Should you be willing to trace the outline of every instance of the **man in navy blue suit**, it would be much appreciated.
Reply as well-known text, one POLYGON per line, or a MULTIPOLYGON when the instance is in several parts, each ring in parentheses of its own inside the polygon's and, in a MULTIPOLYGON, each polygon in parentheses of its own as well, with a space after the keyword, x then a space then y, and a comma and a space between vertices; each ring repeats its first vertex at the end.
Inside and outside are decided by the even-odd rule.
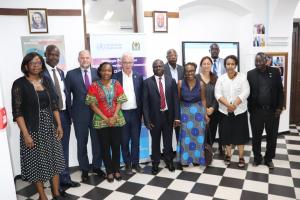
POLYGON ((134 60, 133 56, 129 53, 125 53, 121 59, 122 71, 115 74, 113 78, 119 81, 122 85, 126 96, 128 100, 127 102, 123 103, 121 108, 124 115, 126 121, 126 125, 122 129, 122 153, 123 159, 125 163, 125 169, 127 174, 132 174, 132 168, 137 172, 142 173, 143 171, 139 164, 139 155, 140 133, 141 128, 142 106, 142 99, 143 79, 142 75, 132 71, 134 60), (131 142, 131 148, 129 146, 131 142))
POLYGON ((173 127, 177 127, 180 123, 179 116, 179 104, 178 91, 176 83, 174 79, 170 76, 164 76, 164 64, 162 60, 157 59, 152 64, 154 75, 148 78, 144 81, 143 90, 143 113, 145 126, 150 130, 152 141, 152 174, 156 175, 158 172, 158 167, 160 160, 160 146, 161 134, 163 137, 163 143, 164 147, 163 151, 166 165, 170 172, 175 170, 173 162, 173 152, 172 143, 173 127))
POLYGON ((64 134, 62 140, 61 140, 63 148, 65 163, 66 168, 60 175, 60 185, 61 189, 65 189, 71 187, 79 187, 80 183, 72 181, 70 177, 69 168, 69 150, 70 130, 71 126, 70 111, 70 107, 69 94, 65 84, 64 72, 60 69, 56 67, 59 62, 60 52, 57 46, 53 45, 48 45, 45 52, 46 62, 46 69, 43 73, 44 76, 46 76, 52 80, 53 86, 56 92, 58 100, 60 117, 64 134))
POLYGON ((90 168, 87 150, 88 137, 90 132, 92 148, 92 171, 101 177, 105 177, 105 173, 100 169, 102 165, 101 150, 96 131, 92 126, 92 121, 93 113, 90 109, 85 103, 85 99, 87 94, 87 90, 92 82, 99 79, 97 75, 97 70, 91 67, 91 56, 89 51, 85 50, 79 52, 78 60, 80 64, 80 67, 69 71, 66 77, 66 84, 68 89, 72 95, 71 116, 74 124, 75 134, 77 141, 77 155, 79 166, 82 171, 82 181, 85 182, 88 180, 88 173, 90 168))

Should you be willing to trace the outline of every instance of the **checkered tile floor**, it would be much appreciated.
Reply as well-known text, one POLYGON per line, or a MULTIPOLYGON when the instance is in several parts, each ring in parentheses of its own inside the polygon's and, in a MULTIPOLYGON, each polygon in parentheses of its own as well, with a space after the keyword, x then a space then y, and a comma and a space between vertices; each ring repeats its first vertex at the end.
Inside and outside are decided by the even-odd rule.
MULTIPOLYGON (((222 158, 217 154, 214 155, 214 161, 210 167, 186 167, 183 171, 177 170, 173 173, 164 168, 164 164, 160 164, 160 172, 155 176, 151 174, 151 164, 142 165, 146 173, 128 176, 123 173, 123 180, 119 182, 115 181, 110 183, 96 176, 91 174, 88 183, 81 183, 81 187, 68 189, 67 191, 70 195, 68 199, 93 200, 105 199, 116 200, 125 200, 129 199, 138 200, 154 199, 167 200, 178 200, 185 199, 189 200, 224 199, 230 199, 261 200, 268 199, 277 200, 300 199, 300 126, 290 125, 290 133, 279 136, 276 153, 276 157, 273 161, 276 169, 270 170, 264 165, 256 167, 252 167, 253 156, 250 145, 245 145, 245 159, 247 164, 245 169, 242 170, 237 168, 238 152, 236 149, 232 157, 233 162, 230 166, 226 167, 223 162, 222 158)), ((34 186, 17 179, 16 184, 18 200, 38 198, 34 186)), ((81 172, 76 170, 71 173, 73 181, 80 181, 81 172)), ((49 186, 45 189, 50 200, 51 194, 49 186)), ((266 144, 264 141, 262 151, 264 151, 266 144)))

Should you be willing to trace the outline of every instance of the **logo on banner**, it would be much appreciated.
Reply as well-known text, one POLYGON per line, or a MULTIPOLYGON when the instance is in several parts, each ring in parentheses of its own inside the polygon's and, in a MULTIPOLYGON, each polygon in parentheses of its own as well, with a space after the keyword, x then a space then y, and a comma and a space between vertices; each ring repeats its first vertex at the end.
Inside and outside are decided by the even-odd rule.
POLYGON ((140 49, 140 43, 137 41, 133 41, 132 44, 132 51, 139 51, 140 49))
POLYGON ((0 109, 0 130, 6 128, 7 122, 7 120, 6 111, 4 107, 0 109))

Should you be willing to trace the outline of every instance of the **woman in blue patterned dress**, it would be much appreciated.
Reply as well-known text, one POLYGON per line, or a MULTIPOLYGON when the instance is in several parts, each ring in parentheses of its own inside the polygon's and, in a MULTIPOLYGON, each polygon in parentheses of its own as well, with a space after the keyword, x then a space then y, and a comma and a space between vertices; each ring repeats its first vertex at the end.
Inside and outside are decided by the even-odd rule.
POLYGON ((184 67, 184 79, 178 82, 178 91, 180 100, 181 118, 181 130, 180 130, 177 148, 176 160, 178 164, 178 168, 182 170, 182 166, 186 166, 192 163, 195 165, 205 165, 204 150, 205 129, 207 117, 206 112, 206 108, 205 87, 203 83, 195 77, 196 67, 197 67, 195 63, 187 63, 184 67))

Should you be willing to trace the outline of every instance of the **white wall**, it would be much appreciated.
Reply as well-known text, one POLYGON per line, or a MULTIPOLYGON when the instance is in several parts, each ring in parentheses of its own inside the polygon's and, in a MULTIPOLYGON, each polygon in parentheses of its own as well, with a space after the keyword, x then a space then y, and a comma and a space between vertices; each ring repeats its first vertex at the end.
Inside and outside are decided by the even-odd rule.
MULTIPOLYGON (((20 36, 32 36, 34 35, 29 33, 28 22, 27 16, 0 16, 0 27, 6 27, 1 29, 0 43, 2 47, 0 50, 0 54, 3 61, 0 64, 0 77, 3 89, 4 103, 7 110, 9 122, 8 125, 8 139, 10 146, 10 153, 12 161, 14 175, 20 174, 19 138, 19 130, 16 123, 12 123, 11 104, 11 96, 10 92, 13 81, 22 75, 20 68, 23 56, 20 36)), ((49 34, 34 34, 35 35, 64 35, 65 43, 66 62, 68 70, 78 66, 77 60, 78 52, 84 48, 83 16, 48 16, 49 34)), ((36 8, 59 9, 82 9, 82 0, 66 0, 62 1, 58 0, 43 0, 39 1, 31 0, 12 0, 8 1, 0 1, 0 8, 36 8)), ((76 145, 76 141, 73 129, 71 133, 70 150, 70 166, 78 165, 76 154, 77 150, 76 145)))
POLYGON ((260 51, 269 52, 288 52, 289 54, 287 85, 287 108, 282 112, 279 129, 280 132, 289 131, 289 115, 291 70, 291 43, 293 16, 298 0, 293 0, 289 1, 283 0, 192 0, 180 1, 182 0, 166 1, 162 1, 158 0, 146 1, 138 0, 139 7, 145 11, 165 10, 171 12, 179 12, 179 18, 169 18, 169 22, 168 33, 153 33, 152 22, 152 17, 139 18, 139 31, 146 33, 146 40, 148 41, 147 68, 150 76, 152 73, 151 65, 154 59, 159 58, 166 61, 166 51, 170 48, 175 48, 179 55, 178 62, 181 63, 181 41, 236 41, 240 42, 240 71, 245 73, 254 67, 254 57, 256 53, 260 51), (258 23, 262 23, 266 25, 267 47, 262 48, 252 47, 253 25, 258 23))

